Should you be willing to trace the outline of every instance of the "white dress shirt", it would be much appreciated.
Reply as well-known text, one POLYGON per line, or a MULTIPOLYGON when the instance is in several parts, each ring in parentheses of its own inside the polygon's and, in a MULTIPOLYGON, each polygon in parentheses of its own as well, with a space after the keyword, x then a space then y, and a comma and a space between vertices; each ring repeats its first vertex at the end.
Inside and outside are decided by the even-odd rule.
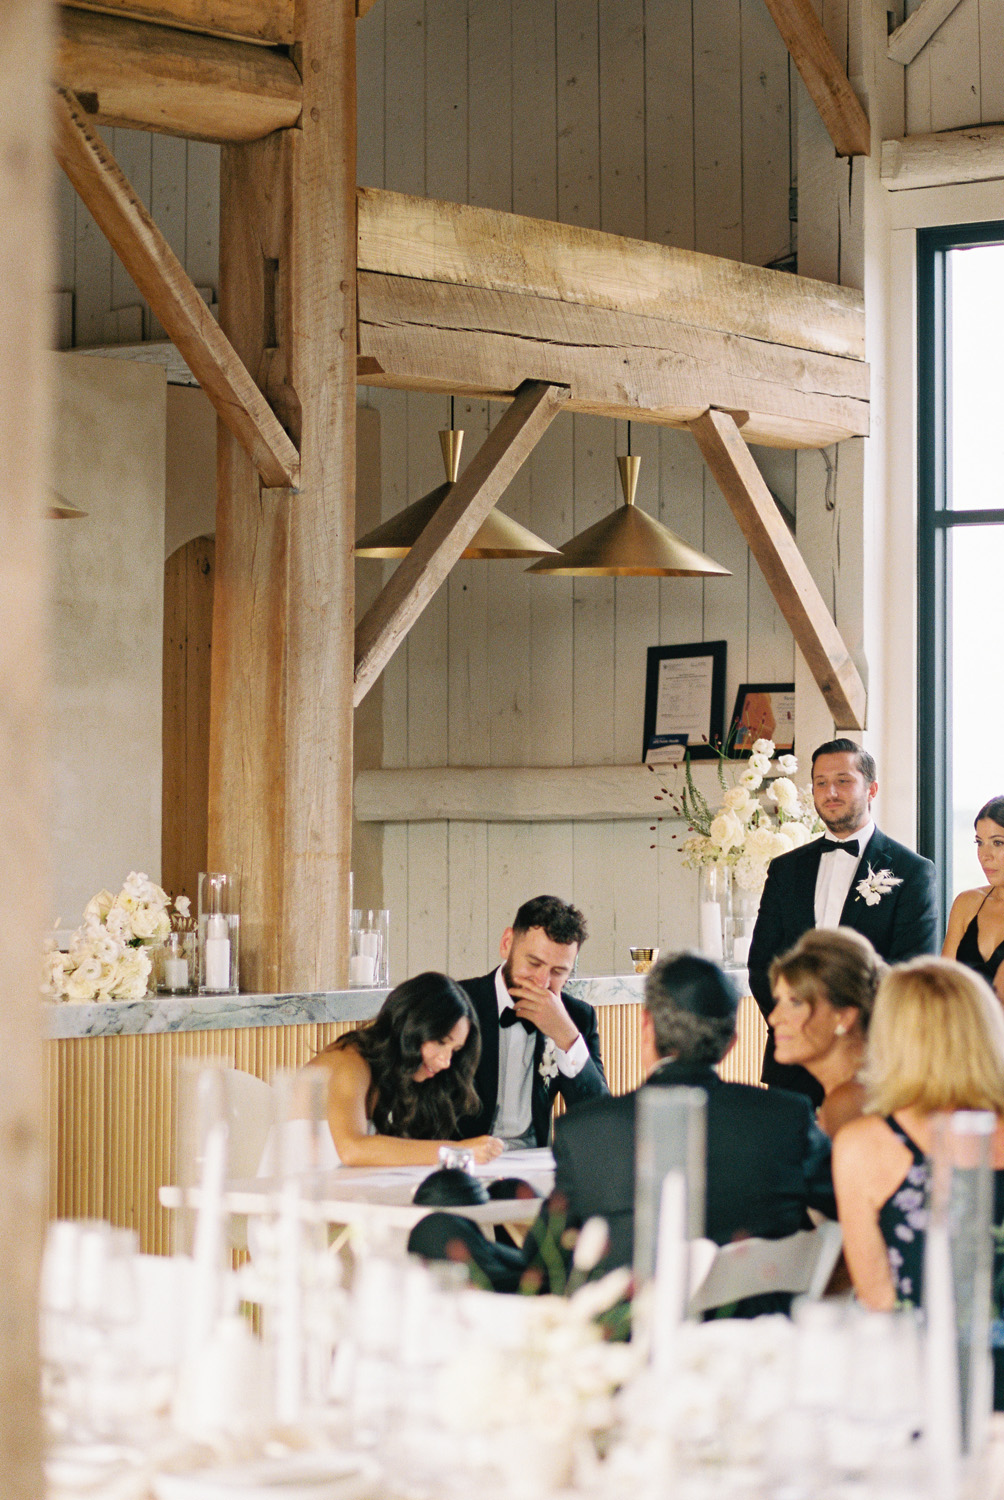
MULTIPOLYGON (((527 1135, 532 1125, 532 1088, 536 1029, 528 1033, 521 1024, 499 1029, 499 1057, 498 1102, 491 1133, 509 1142, 519 1140, 527 1135)), ((575 1077, 588 1062, 589 1053, 584 1038, 579 1034, 567 1053, 554 1046, 553 1055, 559 1071, 566 1077, 575 1077)), ((499 1017, 508 1009, 513 1008, 513 1000, 506 987, 501 964, 494 975, 499 1017)))
POLYGON ((861 829, 841 840, 828 833, 824 835, 840 843, 855 840, 858 845, 858 854, 836 850, 824 853, 820 859, 816 882, 814 904, 816 928, 833 928, 840 925, 842 912, 860 863, 864 850, 875 831, 874 821, 870 819, 861 829))

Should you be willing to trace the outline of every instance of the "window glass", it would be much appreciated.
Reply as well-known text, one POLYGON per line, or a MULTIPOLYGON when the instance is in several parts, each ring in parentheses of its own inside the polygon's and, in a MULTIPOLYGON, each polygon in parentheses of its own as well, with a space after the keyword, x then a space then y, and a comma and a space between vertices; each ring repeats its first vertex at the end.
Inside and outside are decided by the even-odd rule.
POLYGON ((1004 243, 948 251, 948 427, 950 438, 947 503, 955 509, 1004 509, 1004 243))
POLYGON ((975 856, 973 820, 977 811, 991 797, 1004 794, 1004 673, 1001 668, 1002 604, 1004 597, 1004 525, 985 524, 951 528, 949 582, 950 656, 951 794, 952 893, 986 883, 975 856))

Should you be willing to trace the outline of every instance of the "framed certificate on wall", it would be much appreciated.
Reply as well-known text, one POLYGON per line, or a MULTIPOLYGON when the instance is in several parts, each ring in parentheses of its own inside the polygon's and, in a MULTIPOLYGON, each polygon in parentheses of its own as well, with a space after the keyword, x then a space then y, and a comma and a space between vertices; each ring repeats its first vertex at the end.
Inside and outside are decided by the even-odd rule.
POLYGON ((654 764, 680 758, 685 751, 693 758, 713 758, 723 737, 726 641, 716 641, 685 645, 648 647, 643 746, 643 763, 654 764))

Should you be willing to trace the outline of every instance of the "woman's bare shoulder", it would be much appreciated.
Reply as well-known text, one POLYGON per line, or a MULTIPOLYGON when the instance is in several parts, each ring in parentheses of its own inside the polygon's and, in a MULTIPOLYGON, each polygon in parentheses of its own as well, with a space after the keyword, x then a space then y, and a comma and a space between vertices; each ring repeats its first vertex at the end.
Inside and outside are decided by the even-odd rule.
POLYGON ((949 919, 954 916, 966 926, 979 909, 990 890, 989 884, 984 886, 968 889, 959 893, 954 899, 949 919))
POLYGON ((368 1083, 371 1077, 370 1066, 355 1047, 349 1046, 340 1049, 333 1044, 320 1051, 306 1066, 321 1069, 327 1072, 332 1082, 349 1085, 361 1079, 368 1083))
POLYGON ((865 1160, 882 1150, 896 1139, 883 1119, 877 1114, 861 1114, 841 1125, 834 1139, 834 1158, 846 1160, 865 1160))
POLYGON ((827 1095, 819 1111, 818 1117, 821 1127, 832 1137, 849 1124, 862 1116, 866 1098, 864 1086, 854 1078, 840 1084, 827 1095))

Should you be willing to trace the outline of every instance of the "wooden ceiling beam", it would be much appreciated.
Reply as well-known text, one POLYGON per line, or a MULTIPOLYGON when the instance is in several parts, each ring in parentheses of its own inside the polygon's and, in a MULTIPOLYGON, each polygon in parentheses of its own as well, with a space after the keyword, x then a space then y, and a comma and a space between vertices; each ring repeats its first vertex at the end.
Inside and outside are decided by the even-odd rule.
POLYGON ((822 353, 863 359, 865 354, 864 298, 860 291, 720 257, 624 237, 578 226, 370 188, 359 188, 358 199, 358 257, 360 270, 535 296, 675 321, 822 353))
POLYGON ((836 728, 861 730, 866 727, 867 694, 863 681, 812 576, 731 414, 711 409, 689 424, 707 465, 725 497, 832 714, 836 728))
POLYGON ((851 86, 844 68, 835 54, 811 0, 766 0, 767 7, 820 115, 838 154, 845 156, 870 155, 870 125, 864 109, 851 86))
POLYGON ((294 20, 296 0, 67 0, 71 8, 147 22, 229 39, 272 45, 292 45, 295 40, 294 20))
POLYGON ((839 358, 675 322, 539 297, 360 271, 358 281, 358 378, 362 384, 492 398, 508 398, 526 378, 570 387, 569 410, 682 427, 711 405, 750 412, 746 433, 752 442, 791 448, 821 447, 868 430, 868 366, 861 360, 839 358))
POLYGON ((1004 179, 1004 125, 993 124, 928 134, 920 134, 882 141, 880 175, 883 186, 892 191, 1004 179))
POLYGON ((266 47, 200 35, 190 31, 63 7, 54 68, 54 82, 78 96, 83 111, 98 123, 144 129, 185 138, 222 142, 247 142, 298 123, 302 105, 302 84, 295 65, 285 53, 266 47))
POLYGON ((357 626, 354 703, 358 707, 398 647, 552 421, 567 402, 567 391, 556 385, 527 380, 463 473, 357 626))
POLYGON ((222 420, 246 450, 266 486, 296 488, 299 476, 299 453, 215 320, 182 266, 97 133, 90 126, 74 97, 62 89, 55 92, 55 154, 69 179, 204 390, 222 420))

